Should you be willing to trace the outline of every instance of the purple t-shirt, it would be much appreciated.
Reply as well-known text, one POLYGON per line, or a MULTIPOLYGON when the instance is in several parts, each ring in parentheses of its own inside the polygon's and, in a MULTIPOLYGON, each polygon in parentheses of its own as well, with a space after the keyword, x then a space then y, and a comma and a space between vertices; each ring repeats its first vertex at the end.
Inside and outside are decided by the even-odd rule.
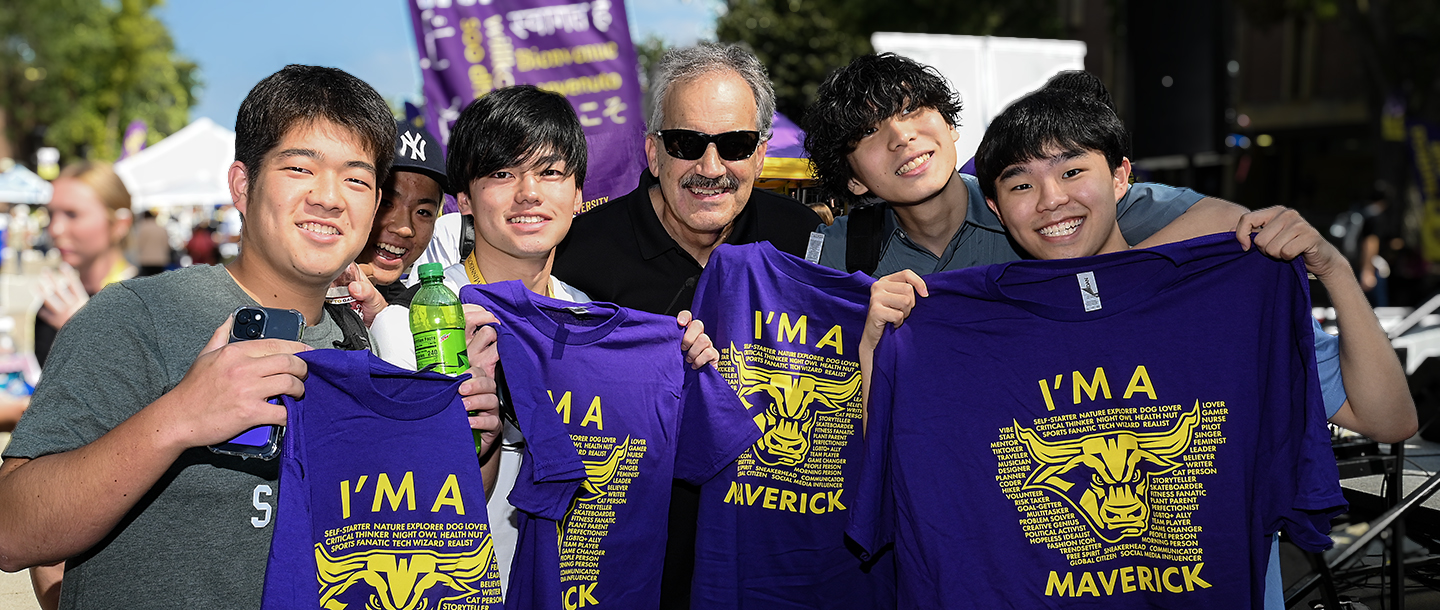
MULTIPOLYGON (((502 608, 499 581, 487 519, 485 491, 458 387, 463 378, 401 370, 364 351, 317 350, 299 354, 309 365, 304 399, 286 398, 287 426, 281 453, 280 495, 265 582, 263 607, 285 609, 347 607, 440 608, 455 604, 472 609, 502 608)), ((552 504, 563 504, 578 486, 578 464, 573 464, 571 485, 533 485, 536 495, 550 494, 552 504)))
POLYGON ((721 245, 712 255, 697 288, 694 313, 705 325, 721 354, 719 368, 744 403, 763 436, 722 473, 702 486, 691 606, 697 610, 756 608, 879 608, 893 602, 892 558, 887 555, 878 566, 864 565, 846 543, 844 529, 854 496, 851 478, 857 475, 861 456, 861 380, 857 353, 873 280, 863 273, 845 274, 778 251, 767 242, 739 246, 721 245))
POLYGON ((1317 378, 1304 266, 1243 252, 1229 233, 1149 249, 1064 261, 1027 261, 927 276, 928 292, 902 327, 887 333, 876 352, 863 473, 848 532, 870 553, 894 542, 900 607, 941 607, 961 599, 973 607, 1068 608, 1080 603, 1109 608, 1215 608, 1260 607, 1271 532, 1284 528, 1302 549, 1328 548, 1328 518, 1344 507, 1317 378))
MULTIPOLYGON (((699 484, 711 478, 758 438, 759 432, 715 367, 690 370, 679 347, 683 332, 674 319, 602 303, 576 304, 535 295, 515 281, 462 288, 461 301, 482 305, 499 319, 501 360, 511 395, 549 396, 542 400, 559 416, 583 462, 586 476, 579 493, 559 521, 532 514, 514 498, 528 492, 522 480, 509 497, 521 511, 520 531, 506 603, 508 608, 652 608, 657 607, 672 477, 699 484)), ((537 441, 522 426, 528 445, 537 441)))

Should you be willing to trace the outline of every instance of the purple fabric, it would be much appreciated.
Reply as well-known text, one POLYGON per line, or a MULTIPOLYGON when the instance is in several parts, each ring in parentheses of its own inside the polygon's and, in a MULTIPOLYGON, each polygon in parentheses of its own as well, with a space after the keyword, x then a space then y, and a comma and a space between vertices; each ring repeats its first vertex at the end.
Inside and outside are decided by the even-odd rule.
POLYGON ((451 125, 465 106, 491 90, 515 84, 530 84, 565 94, 581 119, 590 153, 584 192, 587 202, 621 196, 632 189, 640 169, 644 167, 644 121, 634 48, 630 38, 624 0, 592 0, 574 3, 567 0, 496 0, 492 2, 455 2, 431 0, 409 0, 422 71, 427 128, 448 146, 451 125))
POLYGON ((809 158, 804 148, 805 132, 796 124, 783 114, 776 112, 773 119, 772 136, 768 143, 767 158, 809 158))
POLYGON ((457 390, 462 378, 400 370, 363 351, 313 350, 299 355, 309 365, 304 399, 286 398, 287 430, 281 455, 280 494, 264 589, 264 608, 319 608, 326 602, 354 607, 443 607, 447 604, 471 604, 477 608, 501 608, 499 581, 487 519, 485 492, 464 408, 457 390))
POLYGON ((1222 234, 1150 249, 1065 261, 1028 261, 927 275, 928 292, 902 327, 886 334, 877 349, 861 483, 848 531, 869 553, 894 542, 900 607, 942 607, 962 598, 969 607, 1074 608, 1079 599, 1105 608, 1228 608, 1261 606, 1269 533, 1283 527, 1302 549, 1327 548, 1328 518, 1344 507, 1316 374, 1304 266, 1241 252, 1232 235, 1222 234))
MULTIPOLYGON (((506 608, 653 608, 657 606, 672 477, 700 484, 712 477, 758 438, 759 432, 714 366, 691 371, 679 347, 683 331, 673 319, 601 303, 578 304, 534 295, 516 281, 461 288, 461 301, 482 305, 500 320, 502 364, 511 396, 530 396, 558 413, 585 465, 586 479, 578 496, 558 522, 523 512, 506 608)), ((509 497, 513 505, 526 509, 518 499, 527 493, 523 479, 509 497)), ((534 442, 526 429, 527 446, 534 442)))
POLYGON ((766 241, 742 246, 722 245, 713 253, 697 288, 694 311, 721 352, 720 369, 765 435, 719 475, 702 485, 691 607, 697 610, 754 608, 875 609, 893 603, 893 564, 889 557, 876 566, 865 566, 846 545, 844 530, 854 494, 852 482, 861 461, 861 405, 858 345, 866 316, 872 279, 863 273, 845 274, 780 252, 766 241))
POLYGON ((122 138, 122 147, 120 157, 116 160, 122 160, 130 156, 139 152, 147 147, 148 124, 143 119, 134 119, 127 127, 122 138))

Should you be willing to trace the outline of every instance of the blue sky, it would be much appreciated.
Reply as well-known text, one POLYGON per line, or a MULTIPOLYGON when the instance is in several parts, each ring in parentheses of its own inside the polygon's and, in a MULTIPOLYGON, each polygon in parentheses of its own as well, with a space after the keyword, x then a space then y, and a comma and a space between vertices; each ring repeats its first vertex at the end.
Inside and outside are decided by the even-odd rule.
MULTIPOLYGON (((200 64, 204 86, 199 95, 199 103, 191 108, 191 118, 208 117, 231 130, 241 101, 255 83, 287 64, 298 63, 339 67, 367 81, 388 99, 419 100, 420 76, 407 0, 246 0, 242 2, 217 2, 213 0, 170 0, 156 12, 169 29, 179 52, 200 64)), ((626 9, 633 36, 637 41, 654 33, 674 45, 690 44, 701 38, 713 38, 716 0, 626 0, 626 9)))

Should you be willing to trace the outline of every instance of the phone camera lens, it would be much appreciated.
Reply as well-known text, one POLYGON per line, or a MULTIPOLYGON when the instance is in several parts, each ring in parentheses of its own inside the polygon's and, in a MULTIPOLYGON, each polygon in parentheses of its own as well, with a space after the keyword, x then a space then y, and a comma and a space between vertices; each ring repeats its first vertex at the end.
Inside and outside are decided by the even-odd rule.
POLYGON ((261 333, 260 327, 251 325, 245 328, 245 334, 248 339, 255 339, 259 337, 261 333))

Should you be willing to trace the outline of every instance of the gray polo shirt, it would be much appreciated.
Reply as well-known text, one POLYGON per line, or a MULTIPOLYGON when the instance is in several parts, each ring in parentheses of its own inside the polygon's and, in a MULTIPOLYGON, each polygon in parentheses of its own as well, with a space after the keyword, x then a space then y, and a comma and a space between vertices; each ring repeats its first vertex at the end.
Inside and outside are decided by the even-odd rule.
MULTIPOLYGON (((886 204, 882 234, 887 236, 882 244, 879 263, 874 275, 880 277, 908 268, 921 275, 982 265, 1001 263, 1027 258, 1009 240, 999 220, 987 205, 977 179, 972 175, 959 173, 969 193, 967 217, 939 258, 910 239, 898 223, 892 209, 886 204)), ((1177 218, 1205 196, 1192 190, 1153 183, 1136 183, 1117 204, 1117 220, 1127 242, 1132 245, 1143 241, 1177 218)), ((841 216, 831 225, 816 229, 825 237, 819 263, 833 269, 845 270, 848 218, 841 216)))

